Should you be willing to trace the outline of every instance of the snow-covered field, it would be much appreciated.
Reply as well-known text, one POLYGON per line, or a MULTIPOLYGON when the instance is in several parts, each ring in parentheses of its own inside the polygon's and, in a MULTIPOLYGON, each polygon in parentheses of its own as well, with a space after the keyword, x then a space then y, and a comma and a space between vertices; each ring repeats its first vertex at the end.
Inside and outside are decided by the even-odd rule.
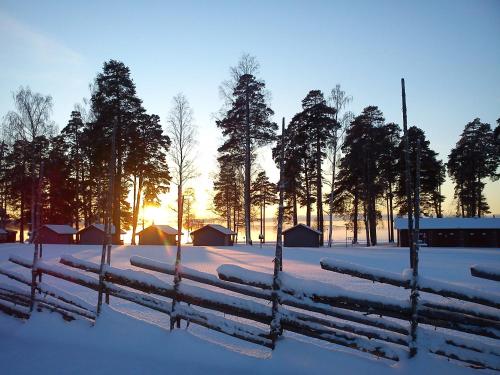
MULTIPOLYGON (((352 350, 287 333, 274 351, 193 325, 187 329, 168 331, 168 316, 152 311, 129 302, 112 298, 111 307, 105 309, 94 327, 83 321, 66 323, 58 315, 47 313, 36 313, 25 323, 0 313, 0 373, 11 374, 52 373, 119 373, 123 374, 180 373, 227 374, 256 373, 311 374, 342 373, 371 374, 396 373, 413 374, 482 373, 422 352, 411 361, 404 358, 396 364, 352 350)), ((321 270, 319 260, 326 257, 400 273, 409 266, 408 250, 394 247, 336 247, 314 249, 286 248, 284 252, 284 270, 299 277, 326 282, 352 290, 402 299, 408 299, 408 291, 321 270)), ((481 264, 500 267, 500 249, 423 248, 420 254, 420 272, 422 276, 450 282, 494 293, 500 293, 497 282, 471 277, 469 269, 472 264, 481 264)), ((227 248, 184 246, 182 263, 188 267, 213 274, 221 264, 233 264, 256 271, 272 273, 274 246, 248 246, 239 245, 227 248)), ((175 255, 175 247, 149 246, 120 246, 113 249, 112 266, 133 269, 129 261, 132 254, 172 263, 175 255)), ((44 245, 43 260, 57 262, 61 254, 70 254, 76 257, 98 263, 100 258, 100 246, 78 245, 44 245)), ((0 264, 28 275, 29 271, 7 262, 10 253, 32 259, 32 246, 16 244, 2 244, 0 248, 0 264)), ((45 275, 44 280, 95 304, 97 297, 95 292, 45 275)), ((0 275, 0 283, 16 283, 0 275)))

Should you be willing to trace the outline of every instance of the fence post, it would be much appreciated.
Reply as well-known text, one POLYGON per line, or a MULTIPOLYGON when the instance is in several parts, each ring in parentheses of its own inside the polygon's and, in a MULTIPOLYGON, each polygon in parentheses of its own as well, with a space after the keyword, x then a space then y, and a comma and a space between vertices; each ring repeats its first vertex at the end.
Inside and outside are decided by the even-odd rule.
POLYGON ((419 254, 419 227, 420 205, 420 188, 421 148, 420 139, 417 140, 416 161, 416 171, 415 184, 414 201, 415 227, 413 239, 413 257, 412 262, 413 266, 412 269, 411 292, 411 333, 410 354, 410 358, 417 354, 417 338, 418 316, 418 300, 419 296, 418 287, 418 276, 419 254))
POLYGON ((282 231, 284 211, 284 199, 283 194, 285 181, 284 180, 284 158, 285 136, 285 117, 282 121, 281 152, 280 163, 279 199, 278 221, 277 234, 276 248, 274 262, 273 285, 272 294, 272 318, 270 330, 270 333, 272 341, 272 347, 274 349, 277 338, 282 332, 281 321, 279 310, 280 298, 279 294, 280 288, 280 280, 279 276, 282 269, 282 254, 283 250, 282 239, 282 231))
MULTIPOLYGON (((114 190, 114 181, 116 158, 116 142, 117 120, 116 117, 113 122, 111 142, 111 152, 108 173, 108 194, 106 212, 104 222, 104 233, 100 264, 99 279, 98 304, 97 305, 97 315, 100 315, 102 304, 102 299, 104 291, 104 266, 106 262, 110 266, 111 248, 112 238, 111 240, 112 226, 111 220, 112 214, 112 206, 114 190)), ((106 294, 106 303, 109 304, 109 294, 106 294)))
MULTIPOLYGON (((32 228, 31 229, 33 233, 34 251, 32 267, 31 297, 30 302, 30 311, 33 311, 35 303, 35 297, 37 286, 37 274, 38 276, 37 265, 38 260, 40 257, 40 242, 39 233, 41 217, 41 192, 42 182, 44 171, 44 162, 42 161, 40 165, 39 177, 38 182, 36 194, 35 220, 32 224, 32 228)), ((38 280, 41 282, 41 273, 38 280)))
POLYGON ((181 264, 181 253, 182 249, 181 240, 181 235, 183 208, 182 181, 180 178, 178 186, 178 223, 177 221, 178 229, 177 227, 178 233, 177 248, 175 264, 174 273, 174 294, 172 300, 172 305, 170 319, 170 330, 173 330, 175 326, 175 322, 177 322, 177 328, 180 328, 180 319, 175 319, 175 308, 177 303, 178 303, 177 299, 178 289, 180 285, 181 279, 181 274, 180 270, 181 264))

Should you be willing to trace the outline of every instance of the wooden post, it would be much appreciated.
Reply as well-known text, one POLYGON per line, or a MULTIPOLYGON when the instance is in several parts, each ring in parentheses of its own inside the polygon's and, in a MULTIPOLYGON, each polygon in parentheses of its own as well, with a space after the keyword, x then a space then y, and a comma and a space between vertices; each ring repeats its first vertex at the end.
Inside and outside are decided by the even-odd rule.
POLYGON ((419 247, 419 227, 420 205, 420 171, 421 163, 420 159, 421 149, 420 139, 417 140, 416 161, 416 171, 415 184, 414 201, 415 227, 413 239, 413 261, 411 287, 411 293, 410 297, 411 303, 411 335, 410 350, 409 354, 410 358, 415 356, 417 353, 417 341, 418 313, 418 299, 419 295, 418 288, 418 265, 419 261, 418 257, 419 247))
POLYGON ((179 179, 178 192, 178 217, 177 223, 178 227, 177 229, 178 233, 177 248, 175 264, 174 271, 174 292, 172 300, 170 319, 170 330, 173 330, 175 326, 175 322, 177 321, 177 328, 180 328, 180 319, 176 319, 175 314, 175 308, 177 303, 178 303, 177 299, 178 291, 181 279, 180 267, 181 265, 181 250, 182 252, 181 241, 182 218, 183 208, 182 181, 182 174, 179 179))
POLYGON ((407 114, 405 84, 404 78, 401 79, 402 93, 402 103, 403 119, 404 141, 405 174, 405 188, 407 197, 406 202, 407 200, 408 230, 408 240, 410 252, 410 267, 413 268, 414 251, 413 244, 413 228, 412 205, 412 197, 410 185, 410 172, 409 141, 408 137, 407 114))
MULTIPOLYGON (((35 219, 32 223, 32 232, 35 232, 32 234, 34 241, 34 251, 32 267, 31 297, 30 304, 30 311, 33 311, 35 302, 35 296, 37 288, 37 274, 38 276, 37 265, 38 260, 40 257, 40 246, 39 231, 41 204, 41 190, 42 182, 44 171, 44 163, 42 160, 40 167, 38 184, 36 194, 35 219)), ((41 282, 41 275, 40 280, 41 282)))
MULTIPOLYGON (((116 142, 117 120, 116 117, 113 122, 111 145, 111 152, 108 173, 109 177, 108 184, 108 193, 107 206, 104 221, 104 230, 105 234, 103 240, 100 265, 99 280, 98 302, 97 307, 97 315, 100 314, 102 303, 102 297, 105 289, 104 286, 104 266, 105 262, 110 266, 111 258, 111 247, 112 219, 111 221, 112 213, 112 207, 114 187, 114 181, 116 158, 116 142)), ((106 303, 109 304, 109 294, 106 292, 106 303)))
POLYGON ((276 339, 282 333, 281 320, 279 313, 279 305, 280 301, 279 297, 280 283, 279 275, 282 270, 282 254, 283 250, 282 241, 282 231, 284 211, 284 199, 283 195, 285 182, 284 179, 284 159, 285 137, 285 117, 282 120, 282 126, 280 168, 279 195, 278 225, 277 230, 277 235, 276 248, 274 262, 273 284, 272 295, 272 317, 270 333, 272 341, 272 346, 274 350, 276 339))

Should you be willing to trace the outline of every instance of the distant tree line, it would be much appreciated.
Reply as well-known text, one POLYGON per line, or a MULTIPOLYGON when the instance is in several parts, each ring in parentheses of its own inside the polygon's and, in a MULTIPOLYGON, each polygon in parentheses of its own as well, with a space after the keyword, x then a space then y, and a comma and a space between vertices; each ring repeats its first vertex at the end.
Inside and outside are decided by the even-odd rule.
MULTIPOLYGON (((19 226, 21 242, 36 217, 36 191, 41 178, 42 193, 41 211, 43 223, 68 224, 76 227, 104 221, 107 216, 109 179, 112 175, 111 215, 117 241, 121 228, 137 230, 140 209, 147 205, 160 205, 160 195, 168 191, 171 183, 177 186, 177 206, 179 231, 182 222, 189 232, 199 225, 192 208, 195 193, 183 190, 187 181, 197 176, 194 164, 195 129, 192 122, 192 110, 183 94, 175 96, 164 132, 158 115, 148 114, 136 92, 129 68, 119 61, 106 61, 92 84, 90 98, 70 111, 67 125, 58 134, 51 118, 53 99, 21 86, 13 95, 13 109, 4 116, 2 139, 0 145, 0 219, 2 228, 10 222, 19 226)), ((377 228, 386 216, 389 241, 394 241, 393 217, 407 214, 402 134, 398 124, 386 122, 382 112, 377 106, 368 106, 357 116, 346 109, 352 98, 338 85, 326 96, 319 90, 308 91, 301 103, 300 111, 291 118, 282 137, 278 135, 265 83, 259 76, 259 64, 253 56, 245 55, 231 71, 230 79, 221 85, 223 104, 215 120, 223 138, 217 154, 217 170, 213 177, 213 210, 235 233, 244 230, 246 243, 251 244, 251 222, 259 220, 261 240, 265 240, 266 209, 276 204, 277 182, 270 180, 256 159, 262 148, 271 146, 276 166, 282 146, 284 150, 285 219, 291 225, 299 224, 299 213, 305 212, 305 224, 325 233, 325 214, 328 221, 330 246, 334 216, 346 220, 353 233, 353 241, 357 243, 359 231, 364 229, 368 245, 377 244, 377 228)), ((484 193, 486 180, 497 180, 500 154, 500 118, 495 129, 475 118, 467 125, 445 163, 439 159, 422 129, 414 126, 408 129, 410 160, 410 189, 414 189, 417 142, 421 145, 420 197, 421 213, 426 216, 443 216, 441 187, 447 172, 455 186, 456 215, 467 217, 481 216, 490 212, 484 193)))
MULTIPOLYGON (((324 213, 328 214, 331 246, 332 223, 334 214, 347 221, 353 233, 353 242, 357 242, 361 222, 368 245, 376 245, 378 227, 384 214, 387 218, 388 239, 394 242, 393 217, 407 214, 405 168, 402 131, 398 124, 386 123, 382 112, 375 106, 367 106, 357 117, 345 109, 351 99, 337 84, 327 99, 320 90, 311 90, 302 101, 302 110, 291 118, 285 132, 285 145, 276 135, 276 125, 269 120, 273 113, 268 104, 264 82, 253 77, 258 65, 253 57, 245 55, 236 68, 232 68, 233 85, 225 83, 224 96, 228 104, 217 123, 224 137, 218 156, 219 168, 214 180, 214 211, 226 220, 226 225, 235 231, 258 217, 262 235, 265 229, 265 206, 274 204, 276 199, 276 184, 269 183, 264 171, 252 169, 252 162, 259 147, 274 143, 273 157, 278 167, 280 151, 284 146, 285 202, 285 220, 295 226, 299 221, 299 212, 305 212, 305 224, 315 228, 321 232, 325 232, 324 213), (266 187, 265 200, 262 191, 263 180, 266 187), (258 212, 248 211, 253 206, 258 212)), ((457 216, 472 217, 490 213, 483 192, 486 179, 497 180, 500 176, 498 172, 500 153, 499 129, 500 119, 495 130, 476 119, 466 126, 455 148, 451 151, 446 164, 438 158, 423 130, 415 126, 409 128, 408 133, 410 160, 410 190, 415 188, 417 142, 421 146, 420 195, 421 215, 443 217, 441 187, 448 173, 455 184, 455 197, 457 204, 457 216)), ((246 230, 247 243, 252 243, 246 230)))

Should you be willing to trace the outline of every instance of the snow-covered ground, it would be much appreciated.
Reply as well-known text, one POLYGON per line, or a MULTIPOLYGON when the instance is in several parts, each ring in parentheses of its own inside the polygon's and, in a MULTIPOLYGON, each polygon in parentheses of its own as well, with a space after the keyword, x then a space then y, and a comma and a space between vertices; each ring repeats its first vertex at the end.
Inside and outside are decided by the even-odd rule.
MULTIPOLYGON (((404 358, 397 364, 341 347, 286 333, 274 351, 193 325, 186 329, 168 332, 168 316, 112 297, 111 308, 106 308, 94 327, 83 321, 67 323, 53 313, 36 313, 25 323, 0 313, 0 349, 1 373, 10 374, 53 373, 101 373, 144 374, 165 372, 200 373, 281 373, 285 374, 366 373, 374 374, 393 373, 416 374, 477 373, 479 372, 424 353, 409 361, 404 358)), ((332 258, 401 274, 409 262, 408 250, 394 247, 336 247, 315 249, 286 248, 284 252, 284 270, 299 277, 325 282, 351 290, 403 299, 408 299, 408 291, 322 270, 319 263, 321 258, 332 258)), ((469 267, 474 264, 482 264, 500 268, 500 249, 423 248, 420 254, 420 272, 422 276, 447 281, 488 292, 500 293, 497 282, 471 277, 469 267)), ((221 248, 184 246, 182 263, 188 267, 213 274, 221 264, 233 264, 256 271, 272 273, 274 246, 237 246, 221 248)), ((172 263, 175 255, 175 247, 149 246, 121 246, 113 248, 112 265, 119 268, 134 269, 129 260, 133 254, 172 263)), ((70 254, 76 257, 98 263, 100 258, 100 246, 80 245, 44 245, 43 260, 57 262, 61 254, 70 254)), ((29 275, 29 271, 8 262, 8 255, 14 254, 28 258, 32 257, 32 246, 16 244, 2 244, 0 248, 0 265, 29 275)), ((44 280, 95 304, 97 298, 95 292, 45 275, 44 280)), ((16 283, 0 275, 0 283, 16 283)), ((154 273, 161 278, 172 278, 154 273)))

